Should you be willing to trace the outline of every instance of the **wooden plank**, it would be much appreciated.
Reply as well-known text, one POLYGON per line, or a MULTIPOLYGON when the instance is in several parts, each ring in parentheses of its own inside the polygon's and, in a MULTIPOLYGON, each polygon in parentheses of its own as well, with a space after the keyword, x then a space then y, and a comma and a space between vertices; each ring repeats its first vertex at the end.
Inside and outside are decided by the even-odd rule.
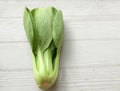
POLYGON ((38 7, 55 6, 57 8, 62 10, 65 16, 70 15, 74 17, 77 15, 79 16, 94 15, 113 15, 120 14, 120 1, 118 0, 113 0, 115 1, 111 0, 107 1, 107 0, 102 1, 98 0, 99 1, 92 0, 88 1, 90 0, 74 0, 76 1, 72 0, 61 0, 63 1, 55 0, 50 1, 52 0, 47 1, 49 0, 35 1, 36 0, 30 1, 17 1, 15 0, 11 1, 7 1, 1 0, 0 3, 0 17, 22 17, 25 5, 26 6, 27 6, 31 8, 38 7), (6 8, 6 6, 8 7, 10 8, 6 8))
POLYGON ((85 40, 94 39, 120 39, 120 30, 119 32, 120 16, 119 11, 120 6, 120 2, 116 0, 116 1, 113 2, 112 0, 108 2, 109 1, 98 1, 90 0, 92 1, 87 0, 83 1, 75 0, 77 1, 70 0, 68 4, 68 1, 62 2, 57 0, 49 1, 43 1, 40 3, 39 3, 36 1, 30 1, 22 2, 24 1, 17 2, 19 1, 14 0, 10 2, 8 1, 7 3, 2 0, 1 2, 0 0, 0 18, 1 25, 0 28, 0 42, 13 41, 26 41, 25 31, 24 33, 22 18, 24 9, 23 11, 23 9, 25 5, 28 6, 30 6, 30 8, 37 7, 43 5, 48 6, 49 4, 53 5, 52 4, 63 10, 64 17, 65 23, 65 40, 77 40, 81 39, 85 40), (9 9, 5 7, 8 6, 9 8, 9 9), (19 37, 18 35, 19 33, 19 37))
MULTIPOLYGON (((99 39, 120 39, 120 30, 119 32, 120 26, 119 27, 120 23, 120 17, 116 19, 113 17, 114 18, 107 17, 109 18, 105 17, 107 18, 104 17, 102 21, 96 17, 95 17, 91 19, 91 17, 87 17, 82 19, 82 17, 78 17, 78 21, 76 18, 68 17, 70 18, 65 19, 65 29, 64 36, 65 40, 82 40, 99 39), (79 20, 80 19, 82 20, 79 20), (91 21, 92 20, 94 21, 91 21)), ((17 41, 27 41, 26 38, 26 36, 23 26, 22 18, 9 18, 5 19, 0 19, 0 25, 1 23, 0 27, 1 31, 0 29, 0 42, 17 41)))
MULTIPOLYGON (((120 55, 119 57, 120 51, 120 40, 96 40, 86 40, 82 41, 64 41, 64 43, 61 56, 61 66, 64 67, 77 67, 82 66, 82 67, 86 66, 90 67, 91 66, 107 66, 112 65, 110 66, 119 65, 120 63, 120 55)), ((31 50, 27 42, 20 43, 18 42, 14 43, 14 42, 12 43, 1 43, 0 46, 0 69, 32 69, 32 65, 31 50)))
MULTIPOLYGON (((120 87, 119 88, 120 82, 120 67, 118 66, 110 66, 98 67, 93 66, 88 68, 87 67, 83 68, 79 67, 62 67, 60 70, 57 82, 55 86, 48 91, 55 91, 53 90, 62 91, 60 90, 66 91, 64 90, 71 91, 75 90, 77 91, 81 91, 79 90, 86 91, 107 91, 105 90, 114 91, 119 91, 120 87), (111 89, 113 90, 110 90, 111 89)), ((40 91, 39 90, 34 79, 32 70, 0 70, 0 89, 3 91, 9 90, 8 89, 8 88, 12 90, 13 91, 16 89, 23 89, 22 91, 26 91, 27 90, 31 91, 36 89, 36 91, 40 91)))

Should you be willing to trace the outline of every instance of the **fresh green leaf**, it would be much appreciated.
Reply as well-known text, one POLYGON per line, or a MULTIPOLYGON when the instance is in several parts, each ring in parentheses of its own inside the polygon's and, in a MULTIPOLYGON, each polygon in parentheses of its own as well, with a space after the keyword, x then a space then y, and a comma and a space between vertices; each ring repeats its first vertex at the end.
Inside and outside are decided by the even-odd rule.
POLYGON ((34 33, 33 26, 31 18, 31 13, 28 8, 25 8, 23 19, 24 23, 23 21, 24 25, 24 28, 28 39, 30 43, 31 47, 33 47, 34 43, 33 45, 34 37, 34 33))
POLYGON ((57 11, 57 15, 56 13, 53 23, 53 38, 55 46, 59 49, 61 48, 61 46, 63 39, 63 34, 64 30, 63 32, 64 28, 63 19, 62 12, 61 11, 57 11))

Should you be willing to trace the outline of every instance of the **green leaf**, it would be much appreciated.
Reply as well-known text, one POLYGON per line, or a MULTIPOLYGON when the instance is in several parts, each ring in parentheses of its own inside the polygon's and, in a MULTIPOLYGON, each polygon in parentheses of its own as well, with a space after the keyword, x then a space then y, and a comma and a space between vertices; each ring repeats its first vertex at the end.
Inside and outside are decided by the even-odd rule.
POLYGON ((27 8, 25 8, 23 19, 24 28, 29 42, 30 42, 31 47, 33 47, 34 43, 33 45, 34 35, 33 24, 32 23, 30 10, 27 8))
POLYGON ((31 11, 33 19, 35 27, 35 33, 36 31, 35 36, 37 37, 36 40, 37 41, 42 52, 44 52, 47 47, 49 46, 52 39, 52 23, 50 15, 47 11, 47 9, 43 8, 39 8, 41 9, 36 9, 32 10, 32 13, 31 11))
POLYGON ((53 23, 53 38, 55 46, 59 49, 58 50, 62 47, 61 46, 63 39, 64 26, 62 12, 60 11, 58 11, 55 16, 53 23))

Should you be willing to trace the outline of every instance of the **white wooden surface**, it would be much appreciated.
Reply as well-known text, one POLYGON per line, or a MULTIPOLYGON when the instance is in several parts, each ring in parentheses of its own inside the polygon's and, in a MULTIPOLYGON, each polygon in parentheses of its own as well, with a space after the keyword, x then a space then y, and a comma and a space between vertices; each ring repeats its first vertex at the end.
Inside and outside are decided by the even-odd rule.
POLYGON ((45 7, 50 6, 54 6, 57 8, 62 10, 64 15, 65 29, 64 37, 65 35, 64 43, 61 56, 59 76, 55 86, 46 91, 120 91, 120 0, 0 0, 0 91, 41 91, 37 86, 34 80, 32 69, 31 50, 26 38, 22 23, 22 17, 25 6, 32 8, 44 6, 45 7))

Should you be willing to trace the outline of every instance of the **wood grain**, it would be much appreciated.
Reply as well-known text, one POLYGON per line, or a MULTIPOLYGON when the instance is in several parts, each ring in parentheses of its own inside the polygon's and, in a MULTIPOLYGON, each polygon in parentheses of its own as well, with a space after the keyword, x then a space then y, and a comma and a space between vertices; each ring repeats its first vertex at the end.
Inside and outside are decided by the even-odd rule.
POLYGON ((119 7, 120 1, 118 0, 108 0, 110 1, 106 0, 89 0, 91 1, 87 0, 59 0, 61 1, 57 0, 48 0, 50 1, 44 0, 25 0, 27 1, 21 0, 22 1, 16 0, 11 0, 13 1, 6 0, 8 1, 4 0, 1 0, 0 3, 0 17, 22 17, 23 15, 23 11, 25 6, 26 6, 32 9, 32 8, 39 7, 54 6, 59 9, 61 9, 64 15, 67 16, 74 16, 72 17, 79 16, 84 16, 82 17, 89 15, 87 16, 94 15, 100 15, 98 16, 105 15, 116 15, 120 14, 120 5, 119 7), (9 9, 5 7, 8 6, 9 8, 9 9))
MULTIPOLYGON (((120 63, 120 55, 119 57, 120 51, 120 44, 119 42, 120 40, 91 40, 77 41, 79 40, 74 41, 68 40, 70 41, 64 41, 64 43, 61 56, 61 66, 64 67, 69 67, 88 66, 107 66, 112 65, 110 66, 119 65, 120 63)), ((30 69, 32 68, 32 64, 31 51, 29 44, 26 42, 22 43, 20 42, 16 42, 14 43, 1 43, 0 46, 0 59, 1 57, 0 66, 4 69, 30 69)))
POLYGON ((45 91, 104 91, 120 91, 120 33, 120 0, 0 0, 0 91, 42 91, 37 86, 33 76, 32 65, 31 50, 26 37, 23 26, 23 19, 22 21, 24 8, 26 6, 31 9, 37 7, 55 6, 57 8, 62 10, 64 18, 65 29, 64 36, 64 42, 60 62, 60 69, 58 79, 56 83, 53 87, 45 91))
MULTIPOLYGON (((110 66, 98 67, 93 66, 89 67, 62 67, 60 70, 58 79, 56 84, 52 89, 51 91, 55 91, 66 90, 70 91, 75 90, 89 91, 94 90, 92 91, 99 90, 97 91, 106 90, 104 89, 108 90, 113 91, 111 90, 117 91, 119 90, 120 78, 119 79, 120 75, 119 69, 120 70, 119 66, 110 66), (113 88, 112 89, 112 90, 109 89, 113 88)), ((31 70, 18 70, 12 69, 14 70, 1 70, 0 73, 0 89, 5 89, 2 91, 8 90, 8 88, 15 90, 18 88, 24 91, 28 90, 32 91, 32 90, 36 89, 35 91, 40 91, 38 90, 37 90, 37 86, 34 80, 33 75, 31 70)))
MULTIPOLYGON (((109 20, 111 19, 106 20, 102 19, 104 20, 98 20, 97 17, 91 18, 93 19, 93 21, 89 20, 90 18, 89 19, 85 18, 85 19, 81 21, 82 20, 77 20, 76 18, 72 18, 72 17, 68 19, 65 19, 64 24, 65 22, 65 28, 64 37, 65 35, 64 39, 67 40, 87 40, 106 39, 110 40, 111 39, 120 39, 120 25, 119 27, 120 23, 120 19, 113 21, 115 20, 109 20)), ((22 20, 21 18, 19 19, 8 18, 6 19, 0 19, 1 24, 0 29, 1 29, 0 32, 1 32, 0 35, 0 42, 22 41, 27 41, 25 32, 23 26, 22 20)), ((82 17, 77 17, 78 19, 82 19, 82 17)))

